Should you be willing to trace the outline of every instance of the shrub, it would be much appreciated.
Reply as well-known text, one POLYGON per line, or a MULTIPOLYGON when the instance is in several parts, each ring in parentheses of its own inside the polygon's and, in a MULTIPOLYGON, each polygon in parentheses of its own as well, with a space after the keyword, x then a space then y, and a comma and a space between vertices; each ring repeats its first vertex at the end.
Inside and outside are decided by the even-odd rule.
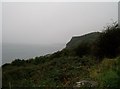
POLYGON ((17 59, 15 59, 11 64, 14 66, 23 66, 25 64, 25 60, 17 59))
POLYGON ((106 57, 111 58, 116 57, 119 53, 118 54, 119 51, 118 50, 120 46, 120 28, 118 28, 117 23, 116 25, 108 26, 105 31, 103 31, 98 39, 96 46, 96 51, 97 49, 96 53, 97 51, 96 56, 102 57, 106 57))
POLYGON ((118 79, 119 81, 119 76, 118 75, 115 71, 111 70, 109 70, 103 73, 99 76, 101 82, 101 86, 104 87, 117 88, 119 87, 119 83, 118 79))
POLYGON ((86 43, 81 43, 79 46, 74 49, 75 52, 77 56, 82 57, 82 56, 90 54, 90 44, 86 43))

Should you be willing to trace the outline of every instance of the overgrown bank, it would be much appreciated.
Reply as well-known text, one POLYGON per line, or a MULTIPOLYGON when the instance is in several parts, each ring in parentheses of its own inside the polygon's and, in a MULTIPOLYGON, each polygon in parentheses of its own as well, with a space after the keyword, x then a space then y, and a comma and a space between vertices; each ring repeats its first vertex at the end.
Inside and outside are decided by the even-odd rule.
MULTIPOLYGON (((77 87, 76 83, 84 80, 87 81, 92 81, 96 82, 95 87, 105 87, 110 89, 111 88, 120 88, 119 86, 120 82, 120 29, 117 24, 114 24, 114 25, 107 27, 105 31, 101 32, 87 34, 83 36, 77 37, 77 39, 70 41, 75 41, 73 42, 69 42, 69 46, 62 50, 55 53, 26 60, 17 59, 13 61, 13 62, 9 64, 5 64, 2 66, 3 72, 3 87, 54 87, 77 87)), ((80 85, 90 87, 91 82, 86 84, 80 85)))

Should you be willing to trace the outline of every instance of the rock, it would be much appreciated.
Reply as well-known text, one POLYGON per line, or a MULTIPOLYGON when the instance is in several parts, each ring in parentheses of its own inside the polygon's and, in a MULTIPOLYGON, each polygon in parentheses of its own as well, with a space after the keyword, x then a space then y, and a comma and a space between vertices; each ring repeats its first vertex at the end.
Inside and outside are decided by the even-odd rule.
POLYGON ((76 87, 84 87, 82 86, 90 87, 94 87, 98 85, 98 83, 94 81, 84 80, 80 80, 82 81, 76 82, 76 87))

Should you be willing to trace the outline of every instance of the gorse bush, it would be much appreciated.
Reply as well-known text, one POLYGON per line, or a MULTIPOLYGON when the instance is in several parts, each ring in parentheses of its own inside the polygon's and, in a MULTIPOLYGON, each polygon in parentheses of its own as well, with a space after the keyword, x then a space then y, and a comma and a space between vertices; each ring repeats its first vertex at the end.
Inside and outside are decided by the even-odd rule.
POLYGON ((25 65, 25 61, 26 60, 16 59, 11 63, 13 66, 21 66, 25 65))
POLYGON ((79 46, 74 49, 75 52, 77 56, 82 57, 82 56, 90 54, 90 44, 85 43, 81 43, 79 46))
POLYGON ((96 42, 97 42, 96 45, 96 49, 95 53, 96 51, 96 56, 100 57, 104 58, 102 57, 107 57, 111 58, 115 57, 120 54, 119 51, 120 53, 120 48, 119 50, 120 46, 120 27, 119 29, 117 24, 116 24, 112 26, 108 26, 105 31, 103 31, 99 37, 96 42))

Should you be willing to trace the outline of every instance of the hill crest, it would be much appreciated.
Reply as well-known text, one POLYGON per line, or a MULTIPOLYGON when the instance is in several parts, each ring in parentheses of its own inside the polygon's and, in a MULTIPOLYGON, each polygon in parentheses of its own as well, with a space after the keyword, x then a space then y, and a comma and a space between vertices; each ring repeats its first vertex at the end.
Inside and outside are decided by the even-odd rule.
POLYGON ((70 48, 75 48, 76 47, 82 43, 90 43, 91 44, 92 43, 99 37, 100 33, 101 32, 91 32, 93 33, 84 34, 86 35, 77 36, 73 36, 70 41, 66 44, 66 48, 70 49, 68 48, 72 49, 70 48))

